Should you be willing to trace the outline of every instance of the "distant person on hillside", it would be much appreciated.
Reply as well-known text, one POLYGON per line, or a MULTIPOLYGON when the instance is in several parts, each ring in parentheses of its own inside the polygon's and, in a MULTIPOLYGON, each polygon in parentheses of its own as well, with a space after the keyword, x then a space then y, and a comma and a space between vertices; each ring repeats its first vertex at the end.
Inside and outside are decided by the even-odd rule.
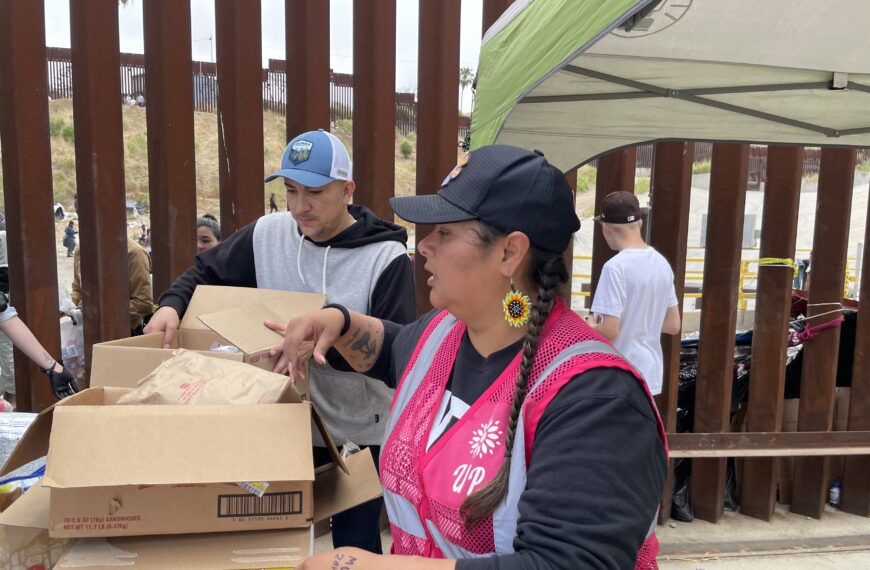
POLYGON ((75 228, 75 221, 70 220, 64 231, 63 245, 67 250, 67 257, 72 257, 77 244, 75 235, 79 232, 75 228))
POLYGON ((221 232, 219 222, 212 214, 207 213, 197 219, 197 253, 201 253, 219 244, 221 240, 221 232))
POLYGON ((275 198, 275 194, 271 192, 269 199, 270 210, 270 214, 278 211, 278 209, 275 198))
POLYGON ((644 377, 653 396, 662 391, 663 361, 660 338, 662 333, 675 335, 680 333, 681 327, 678 303, 675 293, 673 272, 666 259, 654 249, 645 243, 641 234, 641 211, 637 197, 629 192, 620 191, 607 195, 595 220, 600 223, 604 237, 609 247, 619 253, 605 263, 594 295, 589 324, 611 341, 622 354, 644 377))

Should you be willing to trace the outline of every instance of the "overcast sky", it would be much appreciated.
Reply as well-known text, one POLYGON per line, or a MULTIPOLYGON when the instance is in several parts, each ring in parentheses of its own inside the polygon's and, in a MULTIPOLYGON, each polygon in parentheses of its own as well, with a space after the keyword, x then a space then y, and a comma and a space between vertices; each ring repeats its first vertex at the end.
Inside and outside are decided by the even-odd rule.
MULTIPOLYGON (((418 0, 396 0, 397 7, 396 76, 396 89, 402 91, 416 90, 417 76, 418 0)), ((353 73, 352 22, 353 0, 330 0, 330 18, 331 67, 337 72, 353 73)), ((192 24, 192 56, 194 60, 213 61, 214 13, 214 0, 191 0, 192 24)), ((460 66, 476 70, 481 35, 482 17, 482 0, 462 0, 460 66)), ((284 58, 284 0, 262 0, 263 60, 284 58)), ((120 30, 120 47, 122 52, 142 53, 144 49, 142 18, 142 0, 132 0, 119 10, 120 30)), ((45 0, 47 46, 70 48, 69 0, 45 0)), ((470 107, 470 97, 466 96, 465 108, 470 107)))

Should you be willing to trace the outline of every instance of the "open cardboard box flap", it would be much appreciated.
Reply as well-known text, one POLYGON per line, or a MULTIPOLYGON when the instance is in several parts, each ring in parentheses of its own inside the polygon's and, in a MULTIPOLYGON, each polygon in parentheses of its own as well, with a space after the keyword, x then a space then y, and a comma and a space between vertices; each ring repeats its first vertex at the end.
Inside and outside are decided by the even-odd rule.
POLYGON ((120 396, 130 390, 120 388, 92 388, 81 392, 55 403, 39 413, 26 431, 0 471, 1 477, 35 460, 48 454, 50 434, 52 429, 54 411, 57 407, 85 405, 103 405, 116 402, 120 396))
POLYGON ((168 405, 94 406, 66 406, 55 409, 44 484, 49 487, 67 488, 133 485, 162 485, 251 481, 309 481, 315 479, 311 461, 300 461, 300 457, 310 456, 311 438, 310 403, 295 404, 217 405, 172 406, 168 405))
POLYGON ((48 528, 49 522, 50 490, 42 485, 42 481, 39 481, 0 514, 0 525, 44 530, 48 528))
POLYGON ((264 326, 264 321, 272 321, 285 323, 291 319, 281 317, 269 307, 262 303, 235 308, 200 316, 199 320, 209 328, 246 353, 253 353, 273 346, 282 340, 282 335, 264 326))
POLYGON ((346 464, 346 469, 337 469, 334 464, 328 464, 316 470, 314 488, 314 522, 321 522, 332 516, 382 495, 382 489, 377 471, 371 456, 371 451, 367 448, 360 452, 349 456, 344 460, 346 464))
MULTIPOLYGON (((209 328, 199 317, 236 308, 245 308, 257 305, 267 306, 275 318, 268 320, 288 321, 292 318, 322 307, 325 301, 325 296, 321 294, 291 292, 279 290, 239 287, 204 285, 198 285, 180 323, 180 328, 205 330, 209 328)), ((215 331, 222 336, 228 331, 215 331)), ((258 327, 264 328, 261 319, 258 327)))

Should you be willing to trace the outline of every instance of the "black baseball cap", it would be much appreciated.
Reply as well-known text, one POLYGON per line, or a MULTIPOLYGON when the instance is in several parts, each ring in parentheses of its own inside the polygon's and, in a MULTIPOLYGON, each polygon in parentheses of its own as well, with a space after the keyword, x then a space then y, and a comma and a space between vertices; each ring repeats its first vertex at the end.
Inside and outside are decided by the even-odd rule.
POLYGON ((618 191, 608 194, 603 200, 600 213, 594 217, 594 221, 613 224, 621 224, 632 223, 641 220, 641 210, 638 199, 634 194, 626 191, 618 191))
POLYGON ((479 220, 507 232, 520 231, 527 235, 534 246, 550 252, 562 252, 569 244, 572 234, 581 228, 575 212, 572 191, 562 172, 548 162, 542 153, 505 145, 493 145, 480 148, 463 157, 447 177, 436 194, 390 198, 390 204, 398 216, 409 222, 424 224, 442 224, 473 220, 479 220))

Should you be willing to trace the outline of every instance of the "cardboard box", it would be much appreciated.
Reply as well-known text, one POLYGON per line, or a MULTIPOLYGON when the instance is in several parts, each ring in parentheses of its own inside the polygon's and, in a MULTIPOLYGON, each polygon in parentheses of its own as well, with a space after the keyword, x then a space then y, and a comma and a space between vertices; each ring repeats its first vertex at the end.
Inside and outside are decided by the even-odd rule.
POLYGON ((104 570, 108 567, 129 565, 150 570, 192 570, 211 569, 230 570, 253 569, 278 569, 289 570, 298 567, 313 551, 313 533, 310 527, 306 529, 280 530, 214 534, 164 536, 158 537, 130 537, 106 539, 78 539, 60 560, 55 568, 99 569, 104 570))
POLYGON ((43 563, 45 568, 101 568, 132 565, 142 568, 157 569, 219 568, 224 570, 264 568, 294 568, 313 552, 314 542, 312 528, 209 534, 111 538, 51 539, 46 531, 49 519, 50 489, 37 484, 9 512, 3 514, 3 525, 0 530, 0 561, 7 562, 3 567, 18 570, 30 569, 35 564, 43 563), (14 549, 5 558, 1 549, 5 546, 14 549))
MULTIPOLYGON (((174 339, 172 349, 163 349, 162 344, 163 333, 155 333, 100 343, 93 346, 90 387, 135 387, 140 380, 172 355, 173 349, 182 348, 202 352, 211 356, 243 361, 271 371, 276 360, 269 356, 269 349, 281 340, 281 335, 262 326, 265 320, 284 322, 311 311, 320 309, 325 301, 324 295, 252 288, 200 285, 196 289, 174 339), (210 347, 215 343, 239 347, 242 353, 210 352, 210 347)), ((303 396, 307 396, 307 384, 300 381, 297 389, 303 396)))
POLYGON ((53 568, 72 542, 68 539, 51 538, 47 531, 47 524, 49 491, 38 485, 34 489, 32 497, 38 500, 14 503, 1 514, 9 524, 0 525, 0 567, 9 570, 32 570, 38 568, 53 568))
POLYGON ((321 519, 381 495, 376 471, 368 451, 352 456, 351 468, 342 461, 317 412, 290 385, 279 403, 251 406, 113 406, 127 388, 91 388, 59 402, 39 415, 3 468, 3 474, 48 452, 44 486, 51 491, 47 526, 52 537, 98 537, 223 532, 285 528, 307 528, 319 515, 321 519), (327 486, 316 492, 311 445, 312 419, 326 441, 338 469, 324 470, 318 478, 327 486), (262 498, 238 484, 268 482, 262 498), (315 494, 322 497, 323 508, 315 509, 315 494))

